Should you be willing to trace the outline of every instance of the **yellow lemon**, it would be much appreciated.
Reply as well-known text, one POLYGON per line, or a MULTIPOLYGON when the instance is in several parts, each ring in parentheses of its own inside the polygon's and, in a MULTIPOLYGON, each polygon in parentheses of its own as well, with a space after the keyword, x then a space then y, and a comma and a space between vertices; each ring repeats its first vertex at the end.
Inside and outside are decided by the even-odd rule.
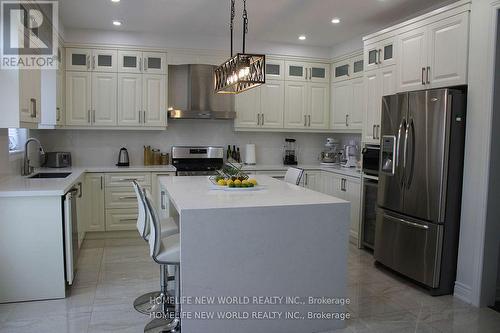
POLYGON ((235 185, 241 185, 241 181, 238 179, 237 178, 234 182, 235 185))
POLYGON ((226 185, 226 181, 223 179, 219 180, 217 183, 219 184, 217 185, 224 186, 226 185))
POLYGON ((228 179, 226 182, 227 186, 228 185, 234 184, 234 181, 232 179, 228 179))
POLYGON ((246 180, 244 180, 240 183, 246 185, 246 184, 250 183, 246 180))
POLYGON ((257 185, 257 183, 256 179, 248 179, 248 182, 254 184, 252 185, 257 185))

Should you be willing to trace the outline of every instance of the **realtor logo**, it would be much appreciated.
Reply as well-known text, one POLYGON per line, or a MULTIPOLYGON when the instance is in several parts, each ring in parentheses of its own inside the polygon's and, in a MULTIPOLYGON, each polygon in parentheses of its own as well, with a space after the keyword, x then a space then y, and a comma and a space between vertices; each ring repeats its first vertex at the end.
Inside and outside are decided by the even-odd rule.
POLYGON ((57 65, 58 33, 57 34, 58 18, 58 3, 55 1, 15 1, 0 1, 1 5, 1 45, 2 47, 0 55, 1 59, 0 64, 0 69, 56 69, 57 65))

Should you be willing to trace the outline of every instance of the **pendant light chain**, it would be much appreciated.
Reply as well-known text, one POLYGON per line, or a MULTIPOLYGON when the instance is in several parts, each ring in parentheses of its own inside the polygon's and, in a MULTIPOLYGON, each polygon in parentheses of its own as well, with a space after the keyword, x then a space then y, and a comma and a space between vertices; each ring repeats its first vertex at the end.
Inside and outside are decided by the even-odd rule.
POLYGON ((248 17, 246 7, 246 0, 243 0, 244 7, 243 12, 243 46, 242 50, 244 54, 245 52, 245 39, 246 35, 248 32, 248 17))
POLYGON ((230 55, 232 58, 233 54, 233 34, 234 26, 235 8, 235 0, 231 0, 231 5, 230 24, 230 31, 231 35, 230 42, 230 55))

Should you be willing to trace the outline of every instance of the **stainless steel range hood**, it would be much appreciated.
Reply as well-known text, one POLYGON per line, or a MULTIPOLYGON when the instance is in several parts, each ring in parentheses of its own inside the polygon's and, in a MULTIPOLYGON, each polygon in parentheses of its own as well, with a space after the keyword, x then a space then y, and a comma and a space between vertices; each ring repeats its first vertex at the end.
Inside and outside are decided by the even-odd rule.
POLYGON ((169 118, 178 119, 234 119, 236 114, 234 104, 234 96, 229 94, 218 94, 214 93, 214 84, 213 71, 216 66, 208 65, 193 64, 191 65, 168 65, 168 112, 169 118))

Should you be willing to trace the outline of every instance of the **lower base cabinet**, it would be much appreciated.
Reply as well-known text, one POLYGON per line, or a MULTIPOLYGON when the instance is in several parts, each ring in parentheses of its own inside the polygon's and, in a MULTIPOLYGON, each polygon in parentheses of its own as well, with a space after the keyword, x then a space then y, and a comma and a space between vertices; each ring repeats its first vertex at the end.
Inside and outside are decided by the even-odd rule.
POLYGON ((300 185, 306 188, 316 191, 322 192, 323 188, 322 187, 321 175, 321 171, 309 171, 305 170, 303 176, 302 176, 300 185))
POLYGON ((105 231, 105 203, 104 180, 104 174, 100 173, 92 173, 86 175, 85 185, 85 189, 84 193, 86 198, 87 223, 86 228, 87 231, 105 231))
POLYGON ((345 200, 351 202, 351 219, 350 238, 351 242, 357 244, 359 240, 360 209, 361 187, 360 179, 330 172, 322 172, 323 193, 334 196, 345 200))
POLYGON ((136 228, 137 221, 138 215, 138 208, 120 208, 118 209, 106 209, 106 231, 112 231, 135 230, 136 228))

